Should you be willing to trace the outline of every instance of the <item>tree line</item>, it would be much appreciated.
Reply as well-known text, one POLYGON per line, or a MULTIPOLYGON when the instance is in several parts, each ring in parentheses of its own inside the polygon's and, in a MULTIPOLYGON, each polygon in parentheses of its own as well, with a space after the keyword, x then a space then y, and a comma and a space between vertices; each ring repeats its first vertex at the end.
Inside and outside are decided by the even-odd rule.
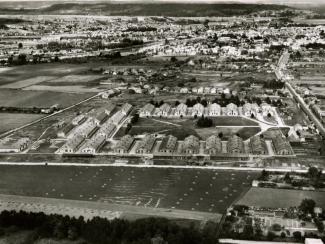
POLYGON ((21 230, 35 230, 31 238, 30 243, 42 238, 70 239, 71 240, 84 240, 84 243, 104 244, 109 243, 115 244, 124 243, 140 244, 152 243, 155 238, 163 240, 163 243, 180 243, 195 244, 200 243, 204 244, 217 243, 215 235, 216 225, 209 223, 201 231, 192 224, 185 227, 177 224, 173 221, 162 218, 147 218, 130 221, 122 219, 118 219, 108 220, 104 218, 96 217, 87 221, 82 217, 77 218, 59 215, 46 215, 43 213, 30 213, 22 211, 18 212, 14 211, 3 211, 0 215, 0 234, 4 234, 2 229, 14 226, 21 230))

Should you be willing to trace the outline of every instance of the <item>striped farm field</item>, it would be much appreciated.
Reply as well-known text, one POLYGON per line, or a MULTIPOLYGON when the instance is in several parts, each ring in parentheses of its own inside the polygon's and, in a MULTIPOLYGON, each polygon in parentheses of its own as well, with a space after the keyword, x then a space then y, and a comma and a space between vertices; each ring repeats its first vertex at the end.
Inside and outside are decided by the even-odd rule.
POLYGON ((40 197, 102 202, 107 203, 156 208, 165 208, 216 213, 224 213, 227 207, 231 204, 244 192, 251 187, 251 181, 256 178, 259 172, 228 171, 200 169, 144 168, 120 167, 86 167, 64 166, 6 166, 2 165, 0 168, 0 194, 5 194, 40 197))

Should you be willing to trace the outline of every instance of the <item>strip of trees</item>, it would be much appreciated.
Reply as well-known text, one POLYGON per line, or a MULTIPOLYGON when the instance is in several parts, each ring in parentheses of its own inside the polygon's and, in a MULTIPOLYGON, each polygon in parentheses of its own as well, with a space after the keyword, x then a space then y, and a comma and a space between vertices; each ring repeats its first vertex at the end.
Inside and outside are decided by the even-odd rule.
POLYGON ((154 243, 154 240, 163 240, 159 243, 177 244, 181 243, 194 244, 198 243, 207 244, 217 243, 216 235, 216 224, 209 222, 203 230, 199 230, 192 224, 186 227, 179 225, 172 221, 162 218, 147 218, 130 221, 122 219, 106 220, 108 219, 97 217, 86 221, 83 217, 75 218, 70 218, 69 216, 55 215, 46 215, 43 213, 30 213, 22 211, 18 212, 12 211, 3 211, 0 215, 0 234, 4 234, 4 229, 14 226, 20 230, 33 230, 33 235, 29 243, 34 243, 37 239, 48 238, 79 240, 84 240, 84 243, 105 244, 118 244, 122 243, 125 244, 129 243, 136 244, 147 244, 154 243))

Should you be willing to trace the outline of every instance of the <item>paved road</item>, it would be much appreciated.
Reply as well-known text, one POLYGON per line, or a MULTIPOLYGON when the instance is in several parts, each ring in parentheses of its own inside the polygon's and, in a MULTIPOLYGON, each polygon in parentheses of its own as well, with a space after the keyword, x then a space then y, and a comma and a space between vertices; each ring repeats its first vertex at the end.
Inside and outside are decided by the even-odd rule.
MULTIPOLYGON (((230 167, 224 166, 201 166, 179 165, 161 165, 139 164, 123 164, 125 163, 120 164, 116 163, 114 164, 92 163, 66 163, 44 162, 0 162, 0 166, 3 165, 21 165, 38 166, 47 164, 47 166, 62 166, 62 167, 66 166, 89 167, 123 167, 146 168, 162 168, 185 169, 201 169, 212 170, 210 169, 219 170, 245 171, 263 171, 263 170, 275 172, 290 172, 307 173, 309 169, 300 169, 291 167, 281 168, 274 168, 252 167, 234 167, 228 166, 230 167)), ((322 171, 325 173, 325 170, 322 171)), ((242 161, 243 163, 246 161, 242 161)))
POLYGON ((303 99, 287 81, 285 84, 288 89, 294 98, 300 105, 302 109, 314 123, 322 136, 325 137, 325 129, 321 122, 318 119, 310 109, 304 101, 303 99))

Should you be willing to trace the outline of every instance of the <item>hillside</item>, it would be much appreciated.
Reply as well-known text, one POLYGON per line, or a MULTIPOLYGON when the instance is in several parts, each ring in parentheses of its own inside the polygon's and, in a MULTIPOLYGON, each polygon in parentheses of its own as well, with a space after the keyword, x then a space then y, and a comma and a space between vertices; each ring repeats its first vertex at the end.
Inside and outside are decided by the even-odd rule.
POLYGON ((164 16, 183 17, 187 16, 190 17, 213 16, 226 16, 243 15, 265 10, 281 10, 289 7, 281 5, 244 4, 193 4, 171 3, 147 3, 143 4, 135 3, 79 3, 63 3, 61 4, 56 4, 46 7, 34 9, 22 9, 0 8, 0 14, 74 14, 78 15, 83 14, 98 15, 96 14, 115 16, 164 16))

